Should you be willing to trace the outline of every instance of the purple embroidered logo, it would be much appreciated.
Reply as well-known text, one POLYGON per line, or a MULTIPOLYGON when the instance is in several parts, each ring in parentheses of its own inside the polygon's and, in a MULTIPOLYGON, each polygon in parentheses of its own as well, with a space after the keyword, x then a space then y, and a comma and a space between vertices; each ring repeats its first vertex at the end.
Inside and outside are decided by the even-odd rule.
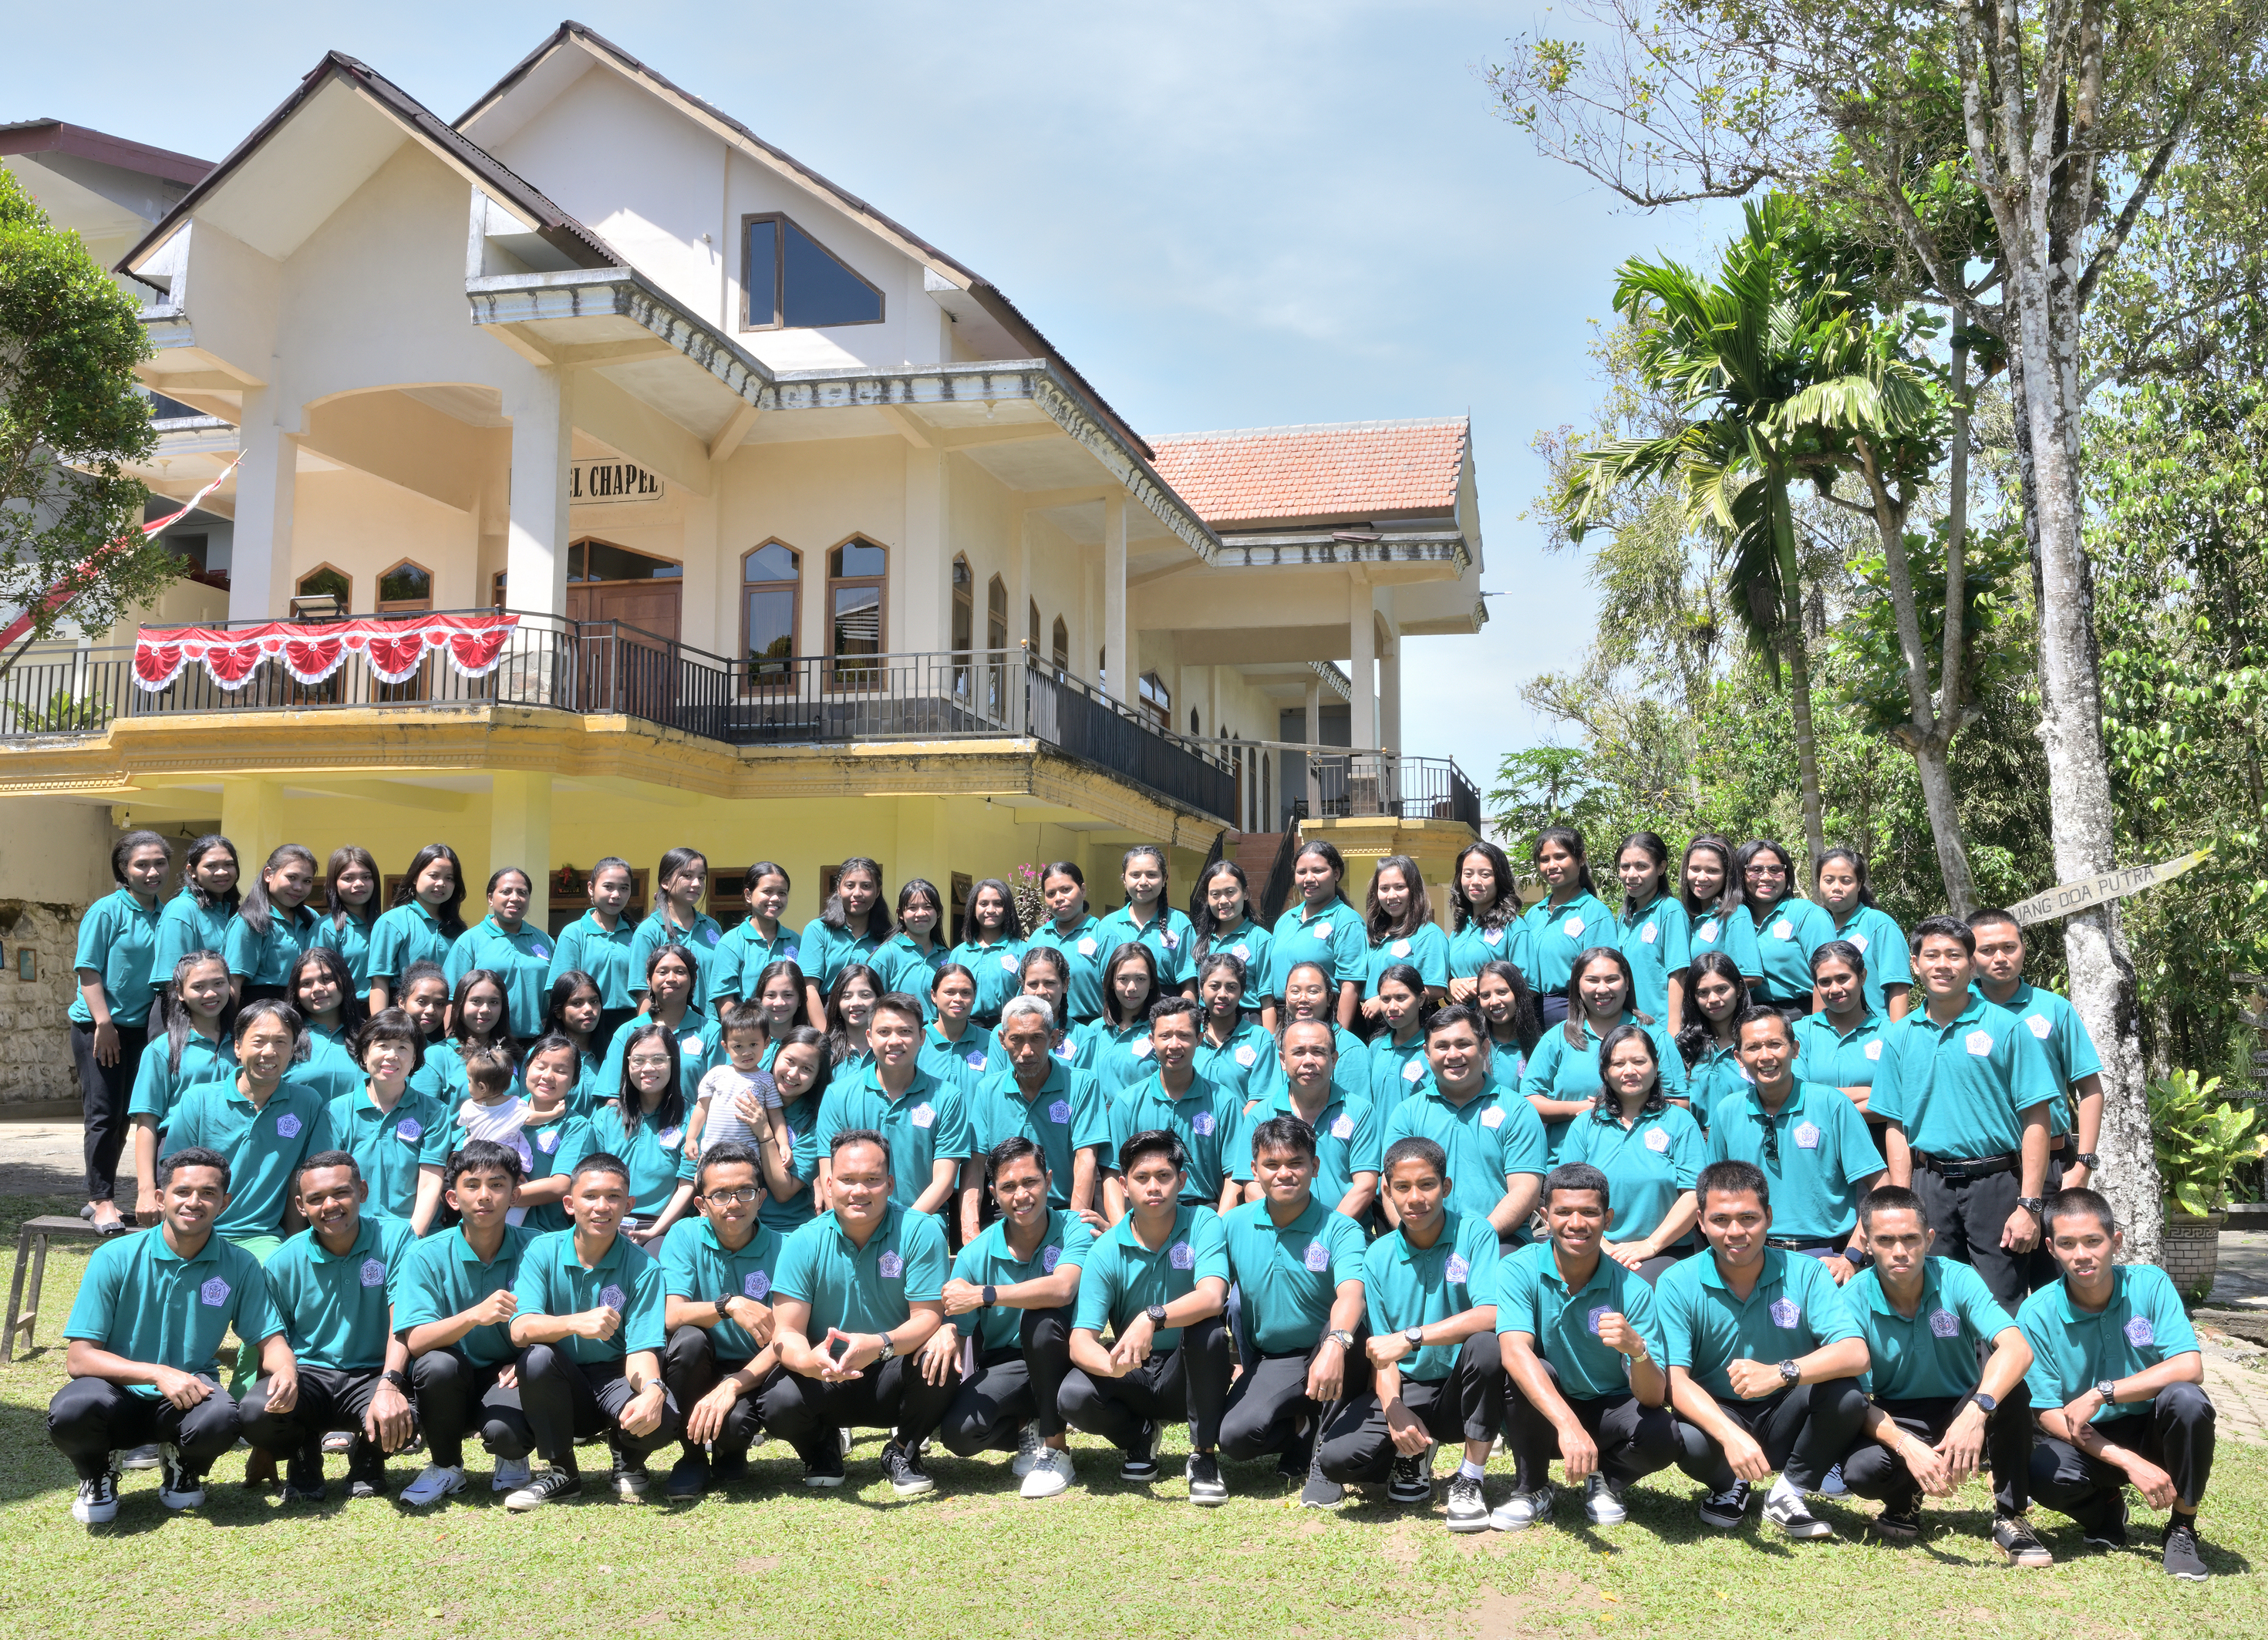
POLYGON ((1468 1280, 1470 1273, 1469 1261, 1461 1255, 1452 1253, 1445 1262, 1445 1277, 1451 1283, 1461 1283, 1468 1280))
POLYGON ((1414 1057, 1405 1063, 1402 1074, 1403 1079, 1414 1084, 1426 1075, 1427 1063, 1423 1057, 1414 1057))
POLYGON ((610 1283, 602 1289, 599 1296, 601 1305, 621 1311, 626 1303, 626 1296, 619 1286, 610 1283))
POLYGON ((1650 945, 1655 943, 1659 928, 1654 924, 1649 923, 1644 930, 1640 937, 1642 943, 1650 945))
POLYGON ((1182 1270, 1193 1269, 1195 1260, 1193 1248, 1186 1241, 1176 1241, 1169 1249, 1169 1262, 1174 1269, 1182 1270))
POLYGON ((1240 944, 1231 948, 1231 953, 1236 956, 1240 961, 1249 961, 1249 952, 1248 946, 1243 943, 1240 944))
POLYGON ((1974 1056, 1989 1056, 1992 1050, 1993 1043, 1990 1033, 1983 1029, 1971 1031, 1965 1038, 1964 1041, 1967 1051, 1974 1056))
POLYGON ((893 1249, 884 1251, 880 1256, 878 1261, 878 1273, 883 1279, 898 1279, 903 1275, 904 1261, 901 1253, 893 1249))
POLYGON ((1612 1311, 1609 1305, 1599 1305, 1592 1308, 1587 1313, 1587 1330, 1594 1335, 1600 1335, 1602 1319, 1612 1311))
POLYGON ((1310 1242, 1305 1252, 1303 1261, 1307 1269, 1313 1272, 1321 1272, 1328 1268, 1329 1261, 1329 1249, 1318 1239, 1310 1242))
POLYGON ((1562 925, 1562 931, 1565 936, 1571 939, 1580 937, 1584 930, 1585 925, 1583 919, 1579 916, 1571 916, 1565 920, 1562 925))
POLYGON ((1718 926, 1713 921, 1704 924, 1696 930, 1696 938, 1701 944, 1714 944, 1717 938, 1718 926))
POLYGON ((533 1168, 533 1158, 527 1141, 524 1136, 515 1134, 512 1139, 512 1145, 518 1154, 524 1169, 533 1168))
POLYGON ((1191 1118, 1191 1130, 1197 1136, 1210 1136, 1215 1130, 1215 1120, 1211 1113, 1200 1111, 1191 1118))
POLYGON ((1821 1137, 1821 1129, 1808 1122, 1798 1125, 1792 1135, 1798 1148, 1811 1150, 1818 1148, 1821 1137))
POLYGON ((537 1149, 546 1155, 556 1153, 562 1136, 556 1128, 541 1133, 535 1142, 537 1149))
POLYGON ((1080 955, 1091 957, 1095 954, 1098 948, 1096 940, 1091 938, 1080 939, 1077 948, 1080 955))
POLYGON ((1774 1300, 1770 1305, 1769 1313, 1774 1326, 1783 1329, 1792 1329, 1796 1326, 1800 1315, 1800 1307, 1792 1299, 1782 1298, 1774 1300))
POLYGON ((361 1267, 359 1276, 361 1285, 365 1288, 374 1288, 383 1284, 387 1276, 387 1267, 382 1261, 373 1258, 365 1261, 361 1267))
POLYGON ((2125 1324, 2123 1331, 2129 1343, 2138 1348, 2147 1347, 2154 1343, 2154 1329, 2152 1321, 2148 1316, 2137 1315, 2131 1318, 2125 1324))
POLYGON ((666 1148, 674 1148, 681 1144, 684 1131, 682 1126, 675 1125, 658 1130, 656 1135, 657 1142, 666 1148))
POLYGON ((1170 952, 1178 949, 1178 936, 1170 930, 1161 930, 1160 938, 1167 951, 1170 952))
POLYGON ((1066 1100, 1056 1100, 1051 1103, 1048 1110, 1049 1121, 1055 1125, 1065 1125, 1071 1121, 1071 1107, 1066 1100))
POLYGON ((1956 1313, 1943 1306, 1933 1311, 1929 1320, 1930 1329, 1935 1337, 1950 1340, 1958 1336, 1960 1330, 1960 1321, 1956 1313))
POLYGON ((1040 1261, 1044 1273, 1052 1275, 1057 1268, 1063 1252, 1059 1247, 1050 1246, 1042 1249, 1040 1261))
POLYGON ((1017 960, 1012 954, 1004 953, 998 960, 1000 967, 1004 972, 1015 973, 1018 965, 1017 960))
POLYGON ((1852 932, 1843 937, 1857 949, 1863 953, 1868 947, 1868 941, 1866 936, 1852 932))
POLYGON ((1147 1057, 1153 1052, 1153 1043, 1152 1038, 1145 1036, 1135 1041, 1132 1049, 1133 1056, 1138 1059, 1147 1057))
POLYGON ((201 1302, 208 1307, 218 1307, 225 1304, 232 1291, 225 1279, 216 1276, 203 1283, 199 1290, 201 1302))
POLYGON ((278 1114, 276 1123, 276 1132, 280 1136, 287 1139, 296 1137, 301 1130, 302 1124, 297 1115, 288 1112, 278 1114))
POLYGON ((936 1118, 934 1106, 925 1101, 909 1112, 909 1121, 913 1127, 918 1129, 927 1129, 934 1124, 936 1118))
POLYGON ((1501 928, 1492 928, 1484 931, 1483 935, 1484 943, 1492 946, 1502 943, 1504 933, 1501 928))
POLYGON ((1256 1048, 1247 1044, 1236 1050, 1235 1058, 1239 1065, 1248 1069, 1256 1064, 1258 1055, 1256 1048))
POLYGON ((1780 940, 1787 940, 1793 938, 1793 932, 1792 920, 1782 918, 1776 921, 1771 927, 1771 933, 1774 938, 1780 940))
POLYGON ((761 1301, 766 1298, 770 1291, 770 1281, 767 1274, 762 1270, 751 1271, 746 1277, 743 1285, 744 1296, 750 1299, 761 1301))
POLYGON ((414 1144, 422 1138, 424 1131, 421 1123, 415 1118, 405 1117, 397 1126, 397 1136, 404 1143, 414 1144))
POLYGON ((1315 938, 1321 940, 1329 938, 1331 932, 1331 924, 1328 920, 1314 925, 1311 931, 1315 938))
POLYGON ((1864 1056, 1870 1061, 1878 1062, 1881 1055, 1882 1045, 1880 1040, 1867 1042, 1864 1050, 1864 1056))

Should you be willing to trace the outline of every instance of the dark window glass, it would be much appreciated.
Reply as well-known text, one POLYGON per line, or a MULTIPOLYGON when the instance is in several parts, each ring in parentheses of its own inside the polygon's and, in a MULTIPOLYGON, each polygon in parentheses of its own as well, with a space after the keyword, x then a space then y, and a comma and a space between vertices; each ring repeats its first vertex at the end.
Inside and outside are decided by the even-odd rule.
POLYGON ((379 598, 381 605, 405 602, 430 601, 431 595, 431 577, 429 572, 418 565, 405 562, 387 570, 381 575, 379 585, 379 598))
POLYGON ((879 321, 882 317, 882 298, 876 290, 790 221, 782 223, 786 235, 783 260, 783 324, 791 327, 814 327, 879 321))
POLYGON ((351 584, 348 576, 335 569, 326 566, 301 577, 296 589, 300 595, 331 594, 336 598, 341 610, 344 612, 351 607, 351 584))
POLYGON ((829 576, 834 578, 850 578, 872 576, 878 577, 885 573, 886 555, 884 549, 865 542, 854 540, 835 548, 830 555, 829 576))
POLYGON ((787 659, 792 657, 794 646, 795 595, 792 586, 773 585, 748 586, 744 594, 748 658, 755 661, 787 659))
POLYGON ((747 554, 744 561, 744 581, 751 583, 792 581, 797 578, 798 566, 793 551, 775 541, 747 554))
POLYGON ((777 306, 777 219, 767 218, 748 222, 744 261, 744 281, 747 305, 747 327, 752 328, 770 327, 779 324, 777 306))
POLYGON ((609 582, 682 577, 681 565, 601 541, 593 541, 576 544, 571 550, 570 579, 591 582, 609 582))
POLYGON ((868 585, 841 586, 833 590, 831 616, 832 651, 837 657, 870 656, 880 653, 880 588, 868 585))
POLYGON ((998 576, 990 578, 988 589, 987 648, 995 651, 1004 650, 1008 646, 1007 596, 1004 582, 998 576))

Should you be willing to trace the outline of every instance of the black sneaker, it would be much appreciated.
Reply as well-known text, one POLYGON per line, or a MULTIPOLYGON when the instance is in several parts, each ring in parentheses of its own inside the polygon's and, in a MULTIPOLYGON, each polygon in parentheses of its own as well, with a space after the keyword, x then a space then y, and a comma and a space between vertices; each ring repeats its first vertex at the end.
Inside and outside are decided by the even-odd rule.
POLYGON ((80 1481, 72 1509, 73 1518, 82 1525, 92 1526, 107 1524, 115 1519, 119 1507, 119 1474, 111 1469, 99 1478, 80 1481))
POLYGON ((369 1500, 385 1497, 386 1458, 375 1446, 366 1443, 357 1443, 350 1463, 348 1476, 350 1499, 369 1500))
POLYGON ((710 1459, 710 1479, 712 1485, 720 1487, 733 1484, 747 1480, 748 1473, 747 1453, 744 1452, 718 1452, 710 1459))
POLYGON ((2163 1566, 2168 1575, 2182 1580, 2204 1582, 2213 1575, 2202 1559, 2193 1516, 2173 1515, 2169 1520, 2163 1533, 2163 1566))
POLYGON ((1215 1506, 1227 1502, 1228 1492, 1220 1473, 1217 1455, 1211 1452, 1192 1453, 1188 1460, 1185 1471, 1188 1482, 1189 1503, 1200 1506, 1215 1506))
POLYGON ((287 1504, 297 1501, 320 1504, 325 1500, 326 1491, 321 1450, 319 1443, 311 1444, 291 1455, 287 1463, 282 1501, 287 1504))
POLYGON ((2021 1516, 1997 1511, 1992 1533, 1992 1541, 2014 1566, 2032 1569, 2044 1568, 2053 1565, 2053 1556, 2035 1533, 2028 1519, 2021 1516))
POLYGON ((1300 1497, 1302 1506, 1311 1508, 1331 1508, 1341 1503, 1345 1496, 1344 1485, 1324 1477, 1322 1470, 1320 1428, 1311 1443, 1308 1466, 1300 1497))
POLYGON ((160 1448, 161 1478, 158 1496, 163 1506, 171 1511, 190 1510, 202 1506, 205 1498, 202 1475, 189 1471, 176 1445, 167 1443, 160 1448))
POLYGON ((883 1475, 900 1497, 916 1496, 934 1489, 934 1482, 923 1467, 917 1450, 909 1449, 896 1439, 887 1444, 881 1455, 883 1475))
POLYGON ((1432 1503, 1433 1486, 1430 1465, 1432 1450, 1429 1447, 1426 1452, 1413 1455, 1397 1454, 1393 1462, 1387 1490, 1388 1498, 1392 1503, 1405 1506, 1426 1506, 1432 1503))
POLYGON ((666 1484, 666 1497, 673 1501, 696 1501, 706 1492, 711 1478, 711 1461, 705 1454, 695 1450, 681 1456, 673 1467, 666 1484))
POLYGON ((2128 1547, 2128 1507, 2123 1490, 2112 1497, 2109 1507, 2099 1507, 2094 1519, 2082 1522, 2083 1541, 2088 1546, 2109 1549, 2122 1549, 2128 1547))
POLYGON ((1122 1482, 1136 1484, 1152 1484, 1160 1478, 1161 1468, 1155 1452, 1160 1430, 1155 1423, 1145 1421, 1140 1428, 1138 1446, 1123 1451, 1120 1475, 1122 1482))
POLYGON ((1921 1531, 1920 1507, 1918 1502, 1893 1502, 1885 1504, 1881 1512, 1871 1523, 1871 1528, 1877 1535, 1892 1543, 1907 1544, 1918 1540, 1921 1531))
POLYGON ((830 1434, 814 1445, 809 1452, 801 1452, 805 1467, 804 1484, 814 1489, 839 1487, 846 1478, 839 1436, 830 1434))
POLYGON ((650 1486, 650 1478, 644 1460, 629 1457, 617 1450, 613 1454, 610 1478, 614 1489, 619 1497, 627 1501, 642 1499, 650 1486))
POLYGON ((579 1495, 581 1489, 579 1472, 554 1467, 534 1474, 526 1483, 506 1496, 504 1505, 509 1512, 525 1512, 561 1499, 579 1495))
POLYGON ((1744 1480, 1736 1480, 1729 1489, 1705 1496, 1698 1507, 1698 1518, 1705 1526, 1717 1531, 1733 1531, 1740 1529, 1743 1523, 1751 1489, 1750 1483, 1744 1480))

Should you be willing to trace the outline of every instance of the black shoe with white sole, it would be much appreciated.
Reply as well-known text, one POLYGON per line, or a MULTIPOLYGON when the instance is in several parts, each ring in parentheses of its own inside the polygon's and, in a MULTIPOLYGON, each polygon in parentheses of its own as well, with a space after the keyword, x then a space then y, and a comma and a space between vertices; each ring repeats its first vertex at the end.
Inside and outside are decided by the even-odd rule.
POLYGON ((2084 1542, 2088 1546, 2109 1549, 2122 1549, 2128 1547, 2129 1509, 2123 1491, 2110 1500, 2107 1506, 2099 1506, 2092 1519, 2081 1522, 2084 1542))
POLYGON ((1214 1506, 1226 1503, 1229 1494, 1220 1473, 1217 1455, 1211 1452, 1192 1453, 1187 1462, 1185 1472, 1188 1482, 1189 1503, 1200 1506, 1214 1506))
POLYGON ((1432 1503, 1433 1485, 1431 1466, 1432 1449, 1429 1446, 1425 1452, 1416 1454, 1397 1454, 1393 1462, 1387 1489, 1388 1501, 1399 1505, 1423 1507, 1432 1503))
POLYGON ((934 1482, 922 1464, 919 1452, 894 1439, 886 1445, 880 1460, 885 1478, 900 1497, 916 1496, 933 1490, 934 1482))
POLYGON ((176 1445, 167 1443, 160 1450, 161 1476, 158 1497, 163 1506, 172 1511, 199 1508, 206 1501, 202 1475, 193 1473, 187 1467, 176 1445))
POLYGON ((1123 1451, 1120 1475, 1121 1481, 1135 1484, 1148 1484, 1155 1482, 1162 1471, 1155 1452, 1159 1433, 1158 1426, 1152 1422, 1145 1422, 1140 1428, 1138 1446, 1123 1451))
POLYGON ((119 1506, 119 1474, 111 1469, 99 1478, 79 1481, 72 1510, 73 1518, 82 1525, 92 1526, 107 1524, 115 1519, 119 1506))
POLYGON ((1751 1491, 1750 1482, 1737 1479, 1731 1487, 1723 1491, 1706 1494, 1699 1504, 1697 1513, 1702 1524, 1716 1531, 1735 1531, 1742 1526, 1751 1491))
POLYGON ((1448 1484, 1446 1519, 1447 1528, 1453 1533, 1483 1533, 1491 1527, 1491 1512, 1486 1502, 1482 1482, 1479 1477, 1465 1475, 1461 1471, 1452 1477, 1448 1484))
POLYGON ((534 1474, 526 1483, 507 1496, 504 1505, 509 1512, 525 1512, 551 1503, 579 1495, 582 1489, 579 1473, 554 1467, 534 1474))
POLYGON ((2201 1582, 2208 1579, 2212 1574, 2201 1557, 2201 1545, 2196 1532, 2194 1516, 2174 1515, 2169 1519, 2163 1534, 2163 1565, 2167 1574, 2178 1579, 2201 1582))

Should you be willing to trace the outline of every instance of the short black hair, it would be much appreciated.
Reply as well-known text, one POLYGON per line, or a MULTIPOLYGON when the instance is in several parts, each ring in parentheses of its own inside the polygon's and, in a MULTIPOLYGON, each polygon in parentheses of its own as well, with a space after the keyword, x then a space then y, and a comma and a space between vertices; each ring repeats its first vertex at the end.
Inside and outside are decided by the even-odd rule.
POLYGON ((1769 1181, 1762 1170, 1748 1161, 1728 1158, 1712 1162, 1701 1169, 1695 1188, 1697 1201, 1704 1204, 1712 1191, 1734 1195, 1755 1194, 1761 1207, 1770 1208, 1769 1181))
POLYGON ((154 1182, 160 1192, 167 1188, 174 1172, 182 1167, 212 1168, 220 1173, 223 1192, 226 1193, 230 1184, 230 1167, 225 1157, 217 1151, 202 1146, 187 1146, 158 1159, 154 1168, 154 1182))
POLYGON ((2059 1190, 2048 1198, 2043 1207, 2042 1224, 2051 1238, 2055 1221, 2063 1217, 2088 1217, 2095 1220, 2106 1235, 2117 1230, 2115 1211, 2106 1197, 2090 1188, 2078 1187, 2059 1190))
POLYGON ((1970 913, 1966 922, 1972 930, 1987 923, 2004 924, 2018 929, 2021 934, 2021 924, 2012 911, 1997 907, 1979 909, 1970 913))
POLYGON ((1044 1177, 1050 1172, 1044 1150, 1027 1136, 1018 1134, 1005 1137, 984 1153, 988 1180, 996 1180, 1003 1168, 1013 1162, 1027 1157, 1035 1159, 1044 1177))
POLYGON ((307 1172, 346 1167, 357 1181, 362 1181, 364 1174, 355 1157, 344 1150, 333 1149, 308 1155, 294 1171, 293 1183, 295 1194, 307 1172))
POLYGON ((712 1166, 728 1165, 744 1165, 755 1171, 760 1183, 762 1178, 760 1155, 754 1148, 738 1141, 725 1140, 709 1147, 703 1151, 696 1168, 696 1192, 706 1195, 708 1172, 712 1166))
POLYGON ((1386 1151, 1381 1166, 1381 1176, 1389 1178, 1396 1166, 1405 1161, 1419 1161, 1431 1167, 1436 1177, 1444 1180, 1448 1178, 1447 1156, 1443 1147, 1432 1140, 1418 1136, 1410 1136, 1398 1140, 1386 1151))
POLYGON ((1424 1033, 1426 1038, 1459 1024, 1463 1024, 1472 1028, 1484 1048, 1490 1044, 1490 1033, 1486 1021, 1476 1010, 1464 1004, 1458 1003, 1447 1005, 1433 1013, 1424 1027, 1424 1033))
POLYGON ((1250 1153, 1255 1159, 1263 1152, 1290 1151, 1314 1160, 1317 1154, 1314 1129, 1305 1121, 1294 1115, 1281 1114, 1263 1120, 1255 1127, 1251 1135, 1250 1153))
POLYGON ((1169 1018, 1186 1017, 1191 1019, 1197 1029, 1202 1032, 1204 1017, 1204 1005, 1197 1000, 1176 994, 1164 997, 1152 1003, 1148 1011, 1148 1018, 1152 1026, 1169 1018))
POLYGON ((833 1157, 851 1145, 862 1144, 873 1144, 880 1149, 884 1157, 886 1171, 893 1170, 894 1165, 889 1141, 882 1133, 872 1129, 855 1128, 841 1130, 833 1136, 829 1148, 830 1164, 833 1157))
POLYGON ((1587 1162, 1569 1162, 1553 1168, 1544 1180, 1540 1202, 1547 1206, 1555 1193, 1562 1190, 1596 1193, 1603 1208, 1611 1208, 1610 1183, 1602 1170, 1587 1162))
POLYGON ((1919 1195, 1908 1188, 1885 1184, 1868 1192, 1857 1205, 1857 1215, 1870 1234, 1874 1217, 1882 1211, 1912 1211, 1927 1225, 1927 1215, 1925 1204, 1919 1195))
POLYGON ((1745 1028, 1753 1022, 1773 1022, 1779 1026, 1783 1037, 1793 1046, 1793 1028, 1786 1018, 1778 1009, 1758 1005, 1751 1005, 1743 1010, 1734 1020, 1734 1038, 1736 1046, 1742 1041, 1745 1028))
POLYGON ((615 1153, 595 1150, 583 1158, 575 1166, 570 1177, 570 1191, 582 1176, 592 1173, 610 1173, 622 1179, 627 1188, 630 1177, 628 1165, 615 1153))
POLYGON ((366 1019, 354 1036, 351 1055, 357 1067, 362 1067, 366 1051, 373 1043, 384 1041, 407 1047, 412 1055, 410 1075, 415 1075, 424 1066, 424 1040, 406 1011, 395 1007, 389 1007, 366 1019))
POLYGON ((516 1187, 526 1178, 526 1169, 519 1152, 495 1141, 474 1137, 449 1156, 445 1173, 445 1188, 454 1190, 463 1174, 471 1172, 496 1171, 505 1173, 516 1187))
POLYGON ((1954 916, 1940 915, 1925 918, 1917 924, 1911 933, 1910 944, 1912 953, 1918 955, 1926 939, 1933 937, 1950 938, 1957 940, 1972 958, 1975 951, 1975 936, 1970 923, 1954 916))
POLYGON ((1176 1173, 1185 1173, 1189 1171, 1186 1149, 1178 1136, 1168 1129, 1152 1129, 1133 1133, 1121 1146, 1118 1159, 1121 1174, 1128 1173, 1143 1157, 1153 1154, 1162 1156, 1176 1173))

